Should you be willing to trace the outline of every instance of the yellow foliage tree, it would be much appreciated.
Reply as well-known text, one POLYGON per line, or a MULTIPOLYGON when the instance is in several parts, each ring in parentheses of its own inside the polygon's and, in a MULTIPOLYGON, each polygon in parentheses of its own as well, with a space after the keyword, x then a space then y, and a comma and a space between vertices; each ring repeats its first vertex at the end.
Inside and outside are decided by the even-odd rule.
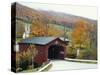
POLYGON ((63 33, 64 32, 58 29, 53 26, 51 26, 48 24, 47 23, 48 27, 46 26, 47 25, 39 21, 36 21, 32 24, 31 31, 34 36, 61 36, 63 33))
POLYGON ((82 47, 86 47, 89 43, 90 41, 88 31, 88 25, 89 25, 87 21, 83 20, 78 20, 80 21, 76 22, 75 27, 72 33, 72 42, 75 48, 76 47, 81 48, 82 47))

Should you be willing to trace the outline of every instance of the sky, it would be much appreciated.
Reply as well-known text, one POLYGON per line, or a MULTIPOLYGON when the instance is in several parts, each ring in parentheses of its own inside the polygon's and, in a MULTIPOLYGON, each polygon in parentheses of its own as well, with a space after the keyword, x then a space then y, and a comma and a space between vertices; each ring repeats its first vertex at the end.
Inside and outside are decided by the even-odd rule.
POLYGON ((70 14, 78 16, 80 16, 91 19, 97 20, 97 7, 89 6, 81 6, 73 5, 69 5, 65 4, 67 5, 63 4, 50 4, 42 3, 38 3, 24 2, 19 2, 20 4, 30 7, 34 9, 39 9, 52 11, 61 12, 70 14))

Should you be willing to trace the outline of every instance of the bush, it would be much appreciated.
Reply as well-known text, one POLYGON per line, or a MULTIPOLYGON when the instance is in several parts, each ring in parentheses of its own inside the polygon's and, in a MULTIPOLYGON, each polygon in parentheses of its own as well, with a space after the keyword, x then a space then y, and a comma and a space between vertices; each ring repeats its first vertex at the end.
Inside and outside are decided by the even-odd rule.
POLYGON ((96 51, 90 50, 81 50, 79 56, 76 58, 82 59, 95 60, 97 59, 97 56, 96 51))
POLYGON ((81 48, 80 51, 79 56, 77 56, 77 51, 74 47, 70 46, 68 46, 66 52, 66 57, 71 58, 85 59, 92 60, 97 60, 97 50, 93 50, 89 48, 81 48))
POLYGON ((91 50, 91 59, 96 60, 97 60, 97 50, 91 50))
POLYGON ((39 64, 34 62, 34 68, 37 68, 41 66, 43 64, 39 64))
POLYGON ((68 59, 69 58, 71 58, 75 59, 76 58, 76 54, 67 54, 68 59))
POLYGON ((89 57, 89 52, 85 50, 82 51, 81 49, 80 52, 79 56, 76 57, 79 59, 88 59, 89 57))
POLYGON ((29 62, 27 60, 23 60, 20 62, 20 66, 23 70, 27 70, 29 65, 29 62))
POLYGON ((70 47, 69 46, 66 52, 66 57, 71 58, 76 58, 76 50, 74 48, 70 47))

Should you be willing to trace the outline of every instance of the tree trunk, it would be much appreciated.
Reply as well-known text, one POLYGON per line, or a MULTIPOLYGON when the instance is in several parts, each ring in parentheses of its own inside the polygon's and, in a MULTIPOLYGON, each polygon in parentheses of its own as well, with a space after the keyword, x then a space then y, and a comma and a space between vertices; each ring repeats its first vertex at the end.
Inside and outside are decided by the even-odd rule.
POLYGON ((77 49, 77 58, 79 55, 80 51, 81 50, 77 49))
POLYGON ((32 55, 32 70, 34 68, 33 59, 34 59, 32 55))

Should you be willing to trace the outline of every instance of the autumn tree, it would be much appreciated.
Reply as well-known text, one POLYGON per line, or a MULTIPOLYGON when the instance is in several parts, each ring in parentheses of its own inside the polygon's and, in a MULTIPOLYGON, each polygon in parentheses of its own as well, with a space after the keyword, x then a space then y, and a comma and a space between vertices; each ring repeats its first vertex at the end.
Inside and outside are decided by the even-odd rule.
POLYGON ((34 62, 34 58, 37 54, 38 52, 34 45, 30 45, 29 49, 28 47, 29 54, 28 52, 29 56, 29 61, 32 60, 31 64, 32 62, 32 69, 34 67, 33 62, 34 62))
POLYGON ((60 30, 55 27, 53 23, 52 25, 51 22, 47 19, 45 17, 41 20, 42 19, 36 20, 33 22, 32 23, 31 30, 32 36, 30 37, 35 36, 61 36, 63 33, 64 32, 60 30))
POLYGON ((74 48, 77 48, 77 57, 79 54, 80 49, 85 48, 87 48, 88 44, 89 46, 90 41, 88 31, 88 25, 89 25, 87 21, 80 19, 82 20, 77 21, 75 25, 75 28, 73 29, 72 36, 72 46, 73 44, 74 48))
POLYGON ((34 62, 34 58, 37 54, 38 52, 35 46, 34 45, 30 45, 29 48, 26 49, 21 52, 17 52, 16 55, 16 65, 18 69, 20 67, 25 70, 26 69, 27 69, 30 65, 32 69, 34 67, 33 62, 34 62))
POLYGON ((20 53, 18 52, 16 52, 16 68, 19 68, 20 62, 21 61, 20 57, 20 53))

